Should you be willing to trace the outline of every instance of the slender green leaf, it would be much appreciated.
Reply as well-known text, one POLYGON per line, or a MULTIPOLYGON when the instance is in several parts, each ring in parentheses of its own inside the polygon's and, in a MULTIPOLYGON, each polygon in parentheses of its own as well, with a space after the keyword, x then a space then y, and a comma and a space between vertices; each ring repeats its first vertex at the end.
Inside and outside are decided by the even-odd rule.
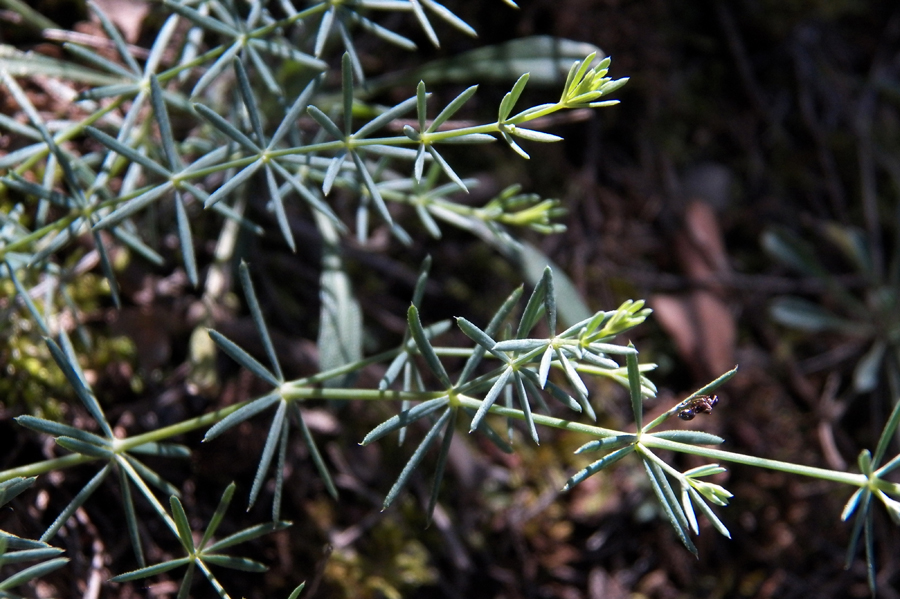
POLYGON ((482 348, 493 353, 501 360, 508 362, 509 358, 506 355, 499 352, 494 352, 493 349, 496 343, 490 336, 475 325, 463 317, 457 317, 456 321, 458 326, 463 333, 478 344, 482 348))
POLYGON ((68 425, 47 420, 28 415, 24 415, 15 418, 16 422, 21 425, 32 430, 56 437, 61 436, 66 436, 78 439, 84 442, 100 446, 109 446, 110 442, 109 440, 89 432, 68 425))
POLYGON ((233 482, 228 485, 223 493, 219 503, 211 519, 197 548, 201 551, 213 536, 221 523, 233 497, 237 485, 233 482))
POLYGON ((415 305, 411 305, 408 310, 408 324, 410 332, 420 353, 431 371, 445 388, 450 388, 452 384, 448 375, 444 367, 430 343, 420 320, 418 310, 415 305))
POLYGON ((388 419, 377 426, 368 433, 362 441, 360 445, 367 445, 387 435, 394 431, 405 427, 417 420, 426 416, 447 405, 449 401, 447 397, 442 397, 423 402, 388 419))
POLYGON ((427 8, 433 11, 442 19, 458 30, 472 37, 477 37, 477 33, 473 28, 443 5, 433 0, 418 0, 427 8))
POLYGON ((280 514, 286 465, 286 459, 289 431, 289 420, 285 419, 282 424, 282 428, 280 432, 280 440, 278 445, 279 449, 278 456, 275 468, 275 485, 272 504, 272 521, 277 521, 281 519, 280 514))
POLYGON ((92 227, 97 230, 112 227, 119 224, 123 221, 149 205, 169 192, 174 189, 174 183, 167 182, 152 188, 146 192, 119 205, 113 212, 101 218, 92 227))
POLYGON ((107 476, 111 468, 111 463, 107 463, 82 489, 72 500, 45 532, 41 535, 40 540, 46 542, 53 538, 65 523, 84 503, 99 486, 107 476))
POLYGON ((288 599, 298 599, 301 592, 304 590, 306 582, 302 582, 299 586, 295 588, 289 596, 288 599))
POLYGON ((317 470, 325 485, 326 489, 333 498, 337 500, 338 492, 333 480, 315 441, 296 402, 292 402, 291 406, 300 426, 300 430, 317 470))
POLYGON ((99 254, 101 270, 108 283, 110 294, 113 304, 118 309, 122 308, 118 290, 118 285, 113 267, 107 251, 102 241, 99 231, 95 230, 92 233, 95 247, 99 254))
POLYGON ((176 594, 176 599, 189 599, 189 595, 193 580, 194 573, 198 563, 202 566, 202 562, 194 558, 188 565, 188 567, 185 573, 177 595, 176 594))
POLYGON ((262 151, 261 147, 251 140, 249 137, 239 130, 227 120, 210 108, 200 103, 193 103, 192 105, 199 114, 218 130, 236 142, 252 154, 257 154, 262 151))
POLYGON ((129 572, 118 575, 110 579, 111 582, 124 582, 146 578, 172 570, 183 565, 189 564, 193 559, 189 557, 182 557, 129 572))
POLYGON ((286 529, 290 526, 290 522, 280 521, 262 524, 247 528, 222 539, 211 545, 209 547, 205 553, 214 553, 231 546, 245 542, 273 532, 286 529))
POLYGON ((218 566, 235 570, 249 572, 260 573, 268 571, 268 567, 256 561, 246 558, 237 557, 214 554, 203 554, 202 560, 207 563, 218 566))
POLYGON ((82 402, 108 438, 114 438, 112 430, 99 404, 93 394, 87 387, 79 373, 80 367, 70 361, 54 340, 50 338, 44 338, 54 360, 60 368, 82 402))
POLYGON ((521 374, 516 372, 514 377, 514 382, 519 403, 522 411, 532 439, 539 446, 539 438, 532 414, 530 405, 521 374))
POLYGON ((69 451, 91 457, 103 459, 108 459, 113 456, 113 452, 104 447, 89 443, 70 437, 62 436, 55 439, 56 443, 69 451))
POLYGON ((356 139, 361 139, 367 136, 407 113, 417 104, 418 100, 415 96, 405 100, 381 114, 359 129, 352 137, 356 139))
POLYGON ((688 491, 691 497, 700 509, 718 532, 725 537, 731 539, 730 531, 727 528, 715 514, 712 510, 706 503, 704 499, 696 490, 691 487, 688 487, 688 491))
POLYGON ((635 446, 632 444, 612 452, 599 459, 570 477, 563 489, 564 491, 568 491, 576 485, 610 465, 620 460, 635 450, 635 446))
POLYGON ((362 158, 355 152, 351 152, 352 159, 356 165, 358 174, 369 193, 380 215, 385 221, 389 225, 393 227, 394 223, 381 194, 366 166, 362 158))
POLYGON ((288 402, 282 399, 272 420, 256 474, 254 478, 249 499, 248 510, 252 507, 256 500, 278 444, 282 438, 281 432, 286 413, 288 402))
POLYGON ((32 300, 30 295, 21 283, 15 273, 15 268, 10 264, 8 260, 4 260, 4 264, 8 275, 15 287, 17 296, 25 305, 35 323, 36 323, 45 337, 50 337, 51 333, 43 317, 32 300))
POLYGON ((698 551, 690 538, 687 531, 688 522, 679 501, 675 497, 666 477, 660 468, 648 458, 643 458, 643 462, 653 489, 677 535, 684 545, 696 556, 698 551))
POLYGON ((122 496, 126 519, 126 525, 134 553, 139 566, 146 567, 146 561, 143 550, 140 533, 137 521, 137 515, 135 511, 131 488, 127 475, 124 469, 119 468, 118 471, 120 489, 122 496))
POLYGON ((223 350, 226 354, 252 373, 274 386, 279 386, 279 379, 271 372, 239 346, 223 335, 212 329, 208 329, 208 333, 219 348, 223 350))
POLYGON ((265 161, 261 158, 252 163, 229 179, 211 195, 207 196, 204 202, 204 207, 209 208, 215 205, 234 191, 256 173, 261 167, 265 165, 265 161))
MULTIPOLYGON (((497 433, 484 421, 483 421, 476 431, 481 433, 499 449, 505 453, 510 454, 514 452, 512 446, 497 433)), ((464 410, 469 416, 474 417, 475 413, 475 410, 464 406, 464 410)))
POLYGON ((140 152, 112 137, 100 130, 92 126, 86 126, 85 132, 110 150, 141 166, 159 176, 168 180, 173 174, 171 170, 167 169, 140 152))
POLYGON ((651 436, 669 440, 698 445, 715 444, 719 444, 724 443, 724 439, 718 436, 708 433, 700 431, 684 430, 669 430, 650 434, 651 436))
POLYGON ((259 334, 269 360, 279 383, 283 381, 283 376, 272 341, 269 335, 268 329, 265 323, 260 305, 257 299, 249 272, 249 268, 246 262, 242 261, 239 269, 240 279, 247 303, 256 328, 259 334))
POLYGON ((876 592, 875 552, 874 545, 874 515, 870 512, 865 520, 864 527, 864 537, 868 584, 871 595, 875 598, 876 592))
POLYGON ((434 119, 428 127, 427 132, 430 133, 436 131, 454 115, 467 102, 472 98, 478 90, 478 86, 474 85, 471 87, 467 88, 460 94, 454 98, 450 102, 434 119))
MULTIPOLYGON (((164 493, 168 495, 180 496, 180 491, 156 472, 132 456, 125 454, 124 458, 127 462, 140 477, 146 480, 155 487, 164 493)), ((118 459, 122 459, 121 454, 118 459)))
POLYGON ((343 140, 346 136, 327 115, 314 105, 309 105, 306 112, 327 132, 338 140, 343 140))
POLYGON ((5 590, 14 588, 31 580, 40 578, 65 565, 70 560, 67 558, 55 558, 55 559, 37 564, 11 575, 0 583, 0 590, 5 590))
POLYGON ((170 505, 173 519, 177 528, 179 538, 184 548, 188 553, 192 553, 195 549, 192 532, 191 528, 188 521, 187 516, 179 499, 174 495, 170 497, 170 505))
POLYGON ((64 550, 54 547, 43 547, 18 551, 8 552, 0 554, 0 566, 19 563, 29 561, 41 560, 54 557, 62 553, 64 550))
POLYGON ((496 380, 483 400, 471 422, 470 428, 470 432, 475 431, 481 425, 482 421, 507 383, 513 372, 512 367, 507 367, 496 380))
POLYGON ((427 521, 430 524, 436 504, 448 457, 452 440, 454 434, 457 409, 456 407, 452 407, 447 411, 451 414, 447 422, 435 469, 435 474, 426 514, 427 521))
POLYGON ((383 504, 383 509, 387 509, 408 481, 411 474, 421 461, 428 449, 437 437, 441 429, 445 426, 451 415, 452 410, 448 409, 443 414, 431 428, 408 461, 404 468, 385 498, 383 504))
POLYGON ((593 451, 597 451, 603 449, 611 449, 619 445, 629 443, 633 444, 637 439, 637 435, 628 434, 624 434, 604 438, 588 442, 575 450, 575 454, 593 451))
POLYGON ((435 161, 449 178, 464 191, 468 194, 468 188, 460 177, 455 172, 452 168, 433 146, 428 146, 427 150, 435 161))
MULTIPOLYGON (((641 389, 641 378, 638 365, 637 354, 627 354, 626 359, 630 397, 634 416, 637 429, 640 430, 642 426, 643 408, 643 403, 641 389)), ((629 343, 629 348, 634 346, 629 343)))
POLYGON ((544 268, 542 276, 534 287, 519 322, 519 324, 516 334, 516 339, 522 339, 530 332, 537 323, 545 307, 544 299, 547 292, 549 278, 552 277, 552 271, 548 268, 544 268))
POLYGON ((24 478, 22 477, 15 477, 0 483, 0 507, 13 499, 33 484, 38 479, 35 477, 24 478))
POLYGON ((149 442, 130 449, 129 452, 164 457, 188 458, 192 455, 189 447, 179 444, 167 443, 149 442))
POLYGON ((515 83, 511 91, 506 94, 502 100, 499 109, 498 118, 498 122, 502 123, 505 122, 525 87, 530 76, 528 73, 524 73, 515 83))
POLYGON ((277 392, 273 392, 250 402, 246 405, 224 418, 208 430, 202 441, 206 442, 213 439, 234 426, 270 407, 281 399, 281 395, 277 392))
MULTIPOLYGON (((484 332, 487 337, 495 337, 513 309, 520 299, 522 294, 523 288, 520 286, 510 294, 491 319, 484 332)), ((458 385, 462 384, 469 379, 473 372, 484 356, 485 351, 490 350, 495 353, 498 344, 495 343, 493 348, 486 348, 480 345, 474 349, 472 354, 468 359, 458 379, 458 385)))

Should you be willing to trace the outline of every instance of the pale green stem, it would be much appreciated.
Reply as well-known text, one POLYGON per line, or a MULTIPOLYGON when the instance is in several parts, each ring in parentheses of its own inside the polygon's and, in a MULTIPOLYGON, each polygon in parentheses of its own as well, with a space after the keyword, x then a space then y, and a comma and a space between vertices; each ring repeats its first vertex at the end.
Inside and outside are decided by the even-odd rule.
MULTIPOLYGON (((767 459, 663 439, 648 435, 642 435, 639 443, 647 447, 671 450, 720 460, 810 477, 861 487, 866 486, 870 480, 864 475, 847 473, 820 468, 767 459)), ((885 483, 895 493, 900 490, 900 485, 885 483)))

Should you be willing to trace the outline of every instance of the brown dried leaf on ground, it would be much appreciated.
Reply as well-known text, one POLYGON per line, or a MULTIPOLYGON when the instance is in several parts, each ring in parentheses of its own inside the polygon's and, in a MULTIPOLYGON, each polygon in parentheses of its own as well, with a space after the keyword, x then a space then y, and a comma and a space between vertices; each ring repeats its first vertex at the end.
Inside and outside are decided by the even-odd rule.
POLYGON ((704 202, 694 201, 686 207, 684 222, 685 227, 676 238, 675 245, 680 264, 690 280, 695 283, 708 285, 708 288, 696 289, 686 294, 652 296, 650 303, 661 326, 672 336, 681 357, 689 366, 698 379, 714 378, 734 366, 734 351, 737 333, 735 318, 722 298, 723 292, 720 287, 709 284, 710 280, 727 274, 729 270, 727 255, 717 218, 712 208, 704 202))

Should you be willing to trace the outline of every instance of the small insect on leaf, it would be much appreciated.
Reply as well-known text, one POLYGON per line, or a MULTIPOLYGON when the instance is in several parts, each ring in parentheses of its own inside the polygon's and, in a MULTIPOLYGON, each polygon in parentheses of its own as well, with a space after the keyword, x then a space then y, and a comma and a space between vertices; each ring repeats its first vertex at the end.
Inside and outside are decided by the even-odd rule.
POLYGON ((717 396, 700 395, 690 400, 686 406, 677 413, 678 417, 683 420, 688 421, 692 420, 697 414, 701 413, 710 414, 713 408, 719 401, 717 396))

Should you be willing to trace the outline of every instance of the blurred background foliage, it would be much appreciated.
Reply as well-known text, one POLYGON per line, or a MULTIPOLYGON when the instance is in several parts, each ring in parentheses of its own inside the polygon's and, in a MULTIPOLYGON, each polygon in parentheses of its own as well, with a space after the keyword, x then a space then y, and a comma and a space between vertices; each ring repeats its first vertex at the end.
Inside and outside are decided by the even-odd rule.
MULTIPOLYGON (((457 172, 480 180, 469 200, 479 206, 511 184, 563 203, 567 233, 546 237, 522 234, 563 268, 591 309, 610 309, 628 298, 647 298, 657 313, 634 340, 644 358, 661 364, 652 377, 661 394, 647 406, 651 417, 737 362, 741 368, 702 427, 727 439, 729 449, 805 464, 845 468, 863 446, 872 446, 897 395, 888 390, 885 368, 896 363, 900 177, 900 9, 890 0, 695 1, 635 0, 524 0, 517 12, 498 2, 447 2, 480 33, 474 40, 437 26, 443 45, 435 50, 412 22, 389 24, 420 44, 413 54, 361 36, 358 47, 369 78, 518 38, 543 34, 596 44, 613 58, 612 77, 631 76, 616 108, 577 114, 550 127, 565 142, 528 145, 532 160, 523 161, 499 144, 446 153, 457 172)), ((699 561, 683 550, 662 517, 641 473, 619 466, 563 495, 559 490, 570 473, 587 462, 571 452, 585 440, 548 429, 539 448, 519 436, 516 455, 506 455, 476 437, 456 434, 444 489, 431 527, 424 528, 428 478, 421 475, 389 511, 380 512, 381 499, 409 455, 409 447, 355 445, 373 425, 391 414, 388 405, 313 406, 306 420, 322 440, 342 495, 338 504, 329 499, 301 443, 291 444, 284 511, 296 522, 293 528, 256 542, 257 558, 273 565, 264 578, 221 577, 236 596, 271 597, 307 579, 306 597, 548 597, 613 599, 629 597, 867 597, 863 561, 842 570, 849 527, 834 526, 846 497, 829 484, 740 467, 730 468, 726 484, 736 497, 720 514, 735 538, 725 541, 706 527, 698 538, 699 561)), ((101 279, 89 273, 76 280, 73 297, 85 324, 84 366, 113 423, 157 426, 253 396, 253 378, 221 358, 200 385, 190 335, 204 321, 199 298, 180 275, 123 257, 121 280, 125 308, 114 312, 101 279)), ((363 306, 366 351, 379 351, 399 343, 418 265, 427 253, 435 259, 422 307, 431 321, 458 315, 483 323, 522 277, 513 263, 466 232, 447 228, 439 241, 420 234, 408 249, 376 233, 366 248, 344 241, 344 259, 363 306)), ((314 364, 321 242, 309 223, 292 256, 278 235, 242 240, 287 376, 309 374, 314 364)), ((46 450, 9 421, 22 411, 62 417, 70 394, 37 335, 9 310, 10 284, 1 289, 3 310, 0 445, 5 467, 46 450)), ((170 479, 182 483, 187 511, 207 519, 228 480, 248 490, 267 424, 251 420, 223 441, 200 445, 189 464, 164 466, 170 479)), ((75 469, 56 476, 41 501, 24 494, 7 530, 36 531, 87 475, 75 469)), ((89 529, 115 530, 117 520, 102 513, 97 502, 64 541, 77 578, 90 567, 89 529)), ((882 519, 877 539, 880 596, 897 597, 899 532, 882 519)), ((631 412, 624 391, 601 381, 593 391, 602 425, 627 426, 631 412)), ((96 33, 81 2, 36 1, 29 4, 64 26, 96 33)), ((250 317, 226 297, 215 327, 247 348, 255 343, 250 317)), ((2 42, 55 57, 59 48, 1 13, 2 42)), ((491 118, 509 84, 483 84, 466 118, 491 118)), ((392 104, 414 93, 415 76, 394 88, 372 86, 372 100, 392 104)), ((36 105, 66 115, 45 80, 26 88, 36 105)), ((132 27, 135 43, 146 43, 160 22, 153 5, 132 27)), ((538 103, 556 98, 558 86, 530 85, 522 101, 538 103)), ((434 86, 427 80, 442 105, 466 86, 454 80, 434 86)), ((84 592, 56 573, 44 583, 61 596, 84 592)), ((114 541, 104 549, 112 573, 128 546, 114 541)), ((259 506, 222 526, 235 531, 267 509, 259 506)), ((176 582, 155 582, 147 592, 156 597, 178 590, 176 582)), ((372 368, 358 384, 375 387, 383 372, 372 368)), ((419 230, 412 211, 398 218, 407 230, 419 230)), ((143 590, 125 585, 108 595, 125 597, 143 590)), ((156 545, 154 560, 174 549, 156 545)))

